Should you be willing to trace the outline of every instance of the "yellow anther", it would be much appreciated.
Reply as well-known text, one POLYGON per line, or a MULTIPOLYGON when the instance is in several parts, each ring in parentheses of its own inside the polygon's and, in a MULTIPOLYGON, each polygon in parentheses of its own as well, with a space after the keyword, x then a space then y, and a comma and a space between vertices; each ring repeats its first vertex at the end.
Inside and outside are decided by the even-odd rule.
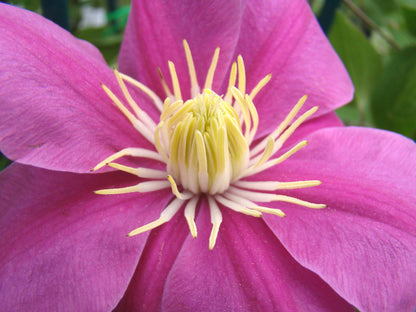
POLYGON ((167 97, 169 98, 173 97, 173 95, 165 80, 163 75, 159 67, 157 68, 159 76, 161 80, 161 83, 167 97))
POLYGON ((235 61, 232 65, 229 80, 229 82, 226 95, 225 94, 224 101, 231 103, 231 89, 235 86, 237 74, 237 65, 235 61))
POLYGON ((161 181, 157 180, 155 181, 151 181, 143 182, 133 186, 131 186, 120 188, 105 189, 94 191, 94 193, 102 195, 124 194, 129 193, 138 192, 143 193, 147 192, 151 192, 163 189, 168 188, 170 187, 170 183, 167 181, 161 181))
POLYGON ((216 202, 210 195, 208 198, 209 208, 210 206, 210 212, 212 227, 211 233, 209 239, 209 248, 211 251, 214 247, 216 243, 217 238, 220 226, 222 222, 222 215, 217 203, 216 202))
POLYGON ((195 211, 199 198, 198 196, 194 196, 193 198, 189 200, 185 208, 184 213, 185 217, 187 221, 190 232, 193 238, 197 238, 197 230, 195 222, 195 211))
POLYGON ((212 59, 211 64, 209 68, 208 72, 204 86, 204 89, 212 89, 212 84, 214 76, 215 71, 217 66, 219 55, 220 49, 218 46, 215 51, 212 59))
POLYGON ((253 100, 254 98, 258 93, 271 79, 272 74, 268 74, 270 75, 265 76, 253 89, 250 93, 249 97, 253 100))
POLYGON ((184 201, 179 199, 175 199, 163 210, 159 218, 159 219, 156 220, 140 227, 132 231, 126 236, 130 237, 153 229, 171 220, 172 218, 181 207, 183 205, 184 201))
POLYGON ((173 62, 169 61, 168 63, 170 74, 172 79, 172 83, 174 92, 175 99, 177 100, 181 100, 182 98, 180 86, 176 71, 175 67, 173 62))
POLYGON ((197 78, 196 72, 193 60, 191 51, 188 44, 186 40, 183 40, 183 43, 187 61, 190 79, 191 85, 191 97, 193 97, 197 96, 200 92, 200 88, 198 83, 197 78))
POLYGON ((189 193, 183 193, 179 192, 177 185, 175 181, 171 175, 167 175, 167 178, 171 186, 172 192, 178 199, 184 200, 188 199, 192 197, 192 194, 188 192, 189 193))
POLYGON ((245 68, 243 59, 241 55, 240 54, 237 58, 238 72, 238 87, 239 91, 243 94, 245 94, 246 90, 246 81, 245 68))

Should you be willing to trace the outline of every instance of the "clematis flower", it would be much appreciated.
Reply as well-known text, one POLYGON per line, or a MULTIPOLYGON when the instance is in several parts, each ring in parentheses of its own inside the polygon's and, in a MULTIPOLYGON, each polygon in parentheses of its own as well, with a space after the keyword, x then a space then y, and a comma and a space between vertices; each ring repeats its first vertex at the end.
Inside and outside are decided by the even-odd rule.
POLYGON ((352 99, 352 86, 346 71, 322 33, 305 1, 134 1, 119 59, 119 71, 112 71, 95 48, 31 12, 0 3, 0 150, 15 162, 0 174, 0 300, 4 311, 354 311, 353 305, 362 311, 413 311, 416 306, 416 245, 415 210, 416 146, 412 141, 393 133, 372 129, 344 127, 332 111, 352 99))

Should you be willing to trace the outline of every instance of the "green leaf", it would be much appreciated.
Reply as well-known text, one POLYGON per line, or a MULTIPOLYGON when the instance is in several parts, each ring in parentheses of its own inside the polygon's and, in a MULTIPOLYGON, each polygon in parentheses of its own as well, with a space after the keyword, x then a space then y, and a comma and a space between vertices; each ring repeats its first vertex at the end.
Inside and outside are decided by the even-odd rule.
POLYGON ((12 1, 10 2, 11 4, 21 6, 28 10, 35 11, 39 10, 41 6, 41 1, 39 0, 23 0, 21 1, 12 1))
POLYGON ((362 9, 365 14, 376 23, 380 27, 384 27, 388 19, 385 17, 398 10, 397 0, 354 0, 352 2, 362 9))
MULTIPOLYGON (((369 118, 368 109, 371 92, 376 81, 379 76, 382 69, 382 62, 380 56, 360 30, 349 21, 342 13, 338 12, 331 30, 329 37, 332 44, 344 63, 350 75, 355 87, 355 94, 353 102, 349 105, 355 105, 360 113, 361 125, 363 120, 369 118)), ((355 124, 357 122, 351 121, 355 124)))
POLYGON ((111 66, 116 65, 117 57, 122 40, 122 34, 117 34, 107 35, 106 33, 107 27, 103 27, 99 28, 89 28, 81 30, 75 33, 76 37, 88 41, 93 44, 98 48, 109 65, 111 66))
POLYGON ((399 5, 404 6, 415 9, 416 11, 416 2, 413 0, 395 0, 397 1, 399 5))
POLYGON ((373 91, 371 99, 371 109, 374 121, 376 126, 382 128, 398 132, 412 138, 416 138, 416 46, 393 54, 373 91))
POLYGON ((338 116, 345 124, 350 125, 362 125, 363 123, 362 117, 356 105, 350 104, 339 108, 335 111, 338 116))
POLYGON ((9 160, 0 153, 0 171, 7 167, 11 162, 10 160, 9 160))
POLYGON ((416 36, 416 3, 414 3, 413 6, 407 5, 403 5, 402 9, 402 13, 405 21, 406 26, 410 33, 414 36, 416 36))

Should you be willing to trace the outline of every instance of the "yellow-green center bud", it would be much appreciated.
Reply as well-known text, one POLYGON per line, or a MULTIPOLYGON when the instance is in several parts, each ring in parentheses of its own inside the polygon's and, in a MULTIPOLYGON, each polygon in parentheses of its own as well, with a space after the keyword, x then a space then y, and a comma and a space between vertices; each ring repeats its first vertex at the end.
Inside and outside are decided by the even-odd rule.
POLYGON ((183 188, 194 193, 205 193, 214 194, 224 192, 241 171, 247 168, 249 157, 249 148, 241 129, 239 118, 233 107, 214 92, 207 89, 194 98, 183 103, 176 102, 165 106, 156 133, 156 139, 161 142, 159 149, 163 148, 163 153, 167 158, 167 170, 173 177, 177 183, 181 184, 183 188), (179 107, 170 114, 166 116, 174 108, 179 107))

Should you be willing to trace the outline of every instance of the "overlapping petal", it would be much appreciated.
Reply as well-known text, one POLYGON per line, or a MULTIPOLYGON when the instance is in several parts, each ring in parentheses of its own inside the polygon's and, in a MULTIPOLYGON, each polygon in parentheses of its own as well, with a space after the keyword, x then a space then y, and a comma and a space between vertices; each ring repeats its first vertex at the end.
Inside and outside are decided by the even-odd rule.
POLYGON ((188 69, 182 43, 183 39, 187 40, 191 48, 196 67, 197 74, 200 86, 203 87, 214 50, 219 46, 221 50, 218 68, 215 75, 214 90, 220 86, 228 69, 239 35, 241 17, 245 2, 239 0, 221 1, 187 0, 188 1, 133 1, 131 11, 119 57, 120 70, 146 84, 157 92, 161 98, 165 97, 157 70, 158 66, 170 85, 169 75, 168 60, 174 62, 177 70, 180 82, 183 87, 184 98, 188 100, 190 87, 188 69))
POLYGON ((342 299, 324 282, 316 275, 298 264, 287 252, 261 219, 256 219, 232 212, 227 209, 223 209, 223 222, 220 235, 215 247, 211 252, 207 247, 210 226, 208 205, 202 205, 197 222, 198 226, 201 230, 198 239, 187 238, 168 276, 163 294, 162 305, 162 311, 182 311, 187 309, 193 311, 329 311, 353 311, 352 307, 342 299))
POLYGON ((225 90, 228 79, 225 75, 238 54, 242 54, 246 64, 248 92, 267 74, 272 73, 272 80, 259 94, 255 101, 262 122, 259 127, 258 137, 263 136, 273 128, 276 123, 282 120, 300 97, 306 94, 310 95, 304 109, 317 105, 321 107, 316 116, 323 115, 348 102, 352 99, 353 87, 351 81, 343 65, 320 28, 306 1, 301 0, 287 1, 248 1, 241 4, 235 1, 227 1, 225 6, 221 1, 221 9, 217 9, 220 1, 202 2, 198 1, 162 4, 157 1, 149 2, 134 2, 119 60, 121 69, 156 89, 160 95, 164 96, 156 68, 160 67, 165 77, 169 77, 168 60, 173 61, 179 74, 180 81, 184 88, 185 98, 189 98, 189 77, 182 44, 183 39, 188 39, 194 57, 199 81, 202 85, 215 47, 221 47, 220 62, 215 78, 214 90, 222 94, 225 90), (215 19, 211 18, 211 14, 215 14, 215 19))
POLYGON ((114 312, 135 311, 160 311, 167 278, 173 265, 176 261, 178 255, 183 246, 185 239, 191 237, 182 211, 179 211, 175 217, 168 223, 154 230, 150 233, 146 244, 139 261, 136 271, 124 296, 121 300, 114 312))
MULTIPOLYGON (((103 159, 116 151, 129 146, 148 146, 148 144, 126 120, 99 85, 104 82, 116 95, 120 93, 113 74, 95 48, 86 42, 76 39, 70 34, 56 25, 34 13, 8 5, 0 4, 0 98, 0 149, 10 159, 44 168, 66 171, 87 172, 103 159)), ((149 113, 153 113, 142 95, 138 95, 134 97, 149 113)))
POLYGON ((306 121, 302 124, 296 130, 288 139, 283 146, 281 152, 286 151, 294 145, 305 139, 309 135, 315 131, 325 128, 330 127, 342 127, 343 125, 342 121, 339 118, 334 111, 325 115, 306 121))
POLYGON ((95 189, 133 182, 124 174, 114 173, 96 174, 77 174, 57 172, 21 165, 13 164, 0 174, 0 300, 3 311, 97 311, 112 310, 122 297, 134 272, 148 235, 144 234, 133 238, 126 238, 126 234, 139 225, 156 219, 163 207, 171 197, 170 192, 160 192, 139 196, 135 195, 103 196, 92 194, 95 189))
POLYGON ((302 0, 266 1, 256 1, 247 1, 247 5, 242 18, 240 39, 236 48, 236 53, 241 54, 246 61, 246 66, 248 85, 249 90, 254 87, 261 78, 270 73, 272 74, 272 80, 256 97, 255 102, 262 123, 259 128, 258 136, 262 136, 270 131, 275 123, 282 120, 299 98, 305 94, 309 95, 305 109, 318 105, 320 108, 315 116, 327 113, 352 100, 353 88, 349 75, 318 24, 307 2, 302 0))
POLYGON ((392 133, 373 129, 355 128, 330 128, 315 132, 309 137, 310 145, 279 166, 258 178, 279 177, 285 181, 304 179, 319 179, 323 183, 318 187, 289 192, 292 194, 298 194, 300 198, 327 204, 327 208, 318 211, 292 205, 277 205, 288 214, 283 220, 265 216, 267 222, 292 256, 301 264, 318 274, 338 293, 362 311, 414 311, 415 305, 416 281, 416 229, 414 225, 416 221, 416 187, 414 183, 416 179, 416 147, 413 141, 392 133))

